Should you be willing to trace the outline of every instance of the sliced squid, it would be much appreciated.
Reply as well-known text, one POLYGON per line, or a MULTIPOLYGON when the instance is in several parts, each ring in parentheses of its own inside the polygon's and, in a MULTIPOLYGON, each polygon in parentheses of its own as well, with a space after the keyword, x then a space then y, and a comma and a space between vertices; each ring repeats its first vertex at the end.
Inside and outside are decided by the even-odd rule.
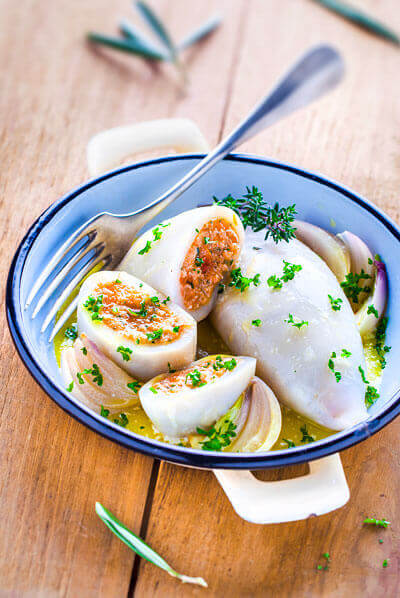
POLYGON ((242 292, 238 285, 228 286, 219 297, 212 315, 213 324, 231 350, 240 354, 251 355, 257 359, 257 373, 273 390, 280 401, 319 424, 335 430, 340 430, 357 423, 365 418, 367 414, 364 400, 365 388, 360 369, 365 372, 365 363, 362 343, 352 310, 335 276, 322 259, 298 240, 275 244, 272 239, 264 240, 264 233, 246 232, 246 240, 239 262, 240 273, 253 281, 242 292))
POLYGON ((214 305, 218 286, 237 259, 244 239, 244 231, 241 221, 231 209, 221 206, 208 206, 199 208, 181 213, 149 230, 137 239, 121 263, 120 268, 144 280, 170 297, 176 303, 187 311, 198 321, 206 317, 214 305))
POLYGON ((231 408, 241 394, 247 387, 255 372, 256 360, 250 357, 219 355, 205 357, 195 362, 189 367, 174 373, 158 376, 146 383, 139 391, 139 397, 143 408, 150 419, 161 433, 171 438, 179 438, 187 434, 194 432, 199 428, 206 428, 212 425, 231 408))
POLYGON ((102 407, 113 413, 118 413, 131 406, 139 404, 138 390, 142 384, 130 376, 100 351, 96 345, 83 334, 75 342, 73 346, 62 351, 61 358, 61 373, 67 390, 85 405, 100 413, 102 407))
POLYGON ((197 325, 194 319, 167 296, 163 295, 141 280, 122 271, 103 271, 92 274, 82 285, 78 300, 78 334, 86 334, 103 353, 131 375, 143 379, 149 379, 162 372, 167 372, 170 367, 181 368, 192 362, 195 357, 197 334, 197 325))

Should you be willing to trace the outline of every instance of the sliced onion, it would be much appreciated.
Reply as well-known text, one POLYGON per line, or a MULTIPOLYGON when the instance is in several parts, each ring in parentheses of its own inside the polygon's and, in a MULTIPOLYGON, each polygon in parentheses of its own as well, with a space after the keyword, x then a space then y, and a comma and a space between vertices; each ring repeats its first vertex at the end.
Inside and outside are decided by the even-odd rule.
POLYGON ((280 434, 282 422, 280 406, 272 390, 258 377, 254 377, 247 388, 239 419, 245 417, 245 423, 238 421, 236 430, 237 435, 231 445, 225 450, 236 452, 256 452, 269 450, 276 442, 280 434), (239 423, 241 423, 239 432, 239 423))
POLYGON ((294 224, 296 228, 296 238, 305 244, 324 260, 335 275, 339 282, 344 281, 346 276, 350 271, 350 256, 347 248, 343 241, 336 236, 313 224, 295 219, 294 224))
POLYGON ((356 320, 361 336, 365 337, 375 331, 380 319, 385 311, 388 292, 388 283, 385 265, 381 262, 375 261, 376 273, 373 291, 355 315, 356 320), (368 313, 368 309, 372 306, 378 313, 378 317, 373 313, 375 312, 368 313))
POLYGON ((89 407, 100 413, 102 405, 112 413, 117 413, 132 405, 139 404, 139 395, 126 385, 136 381, 101 352, 98 347, 83 334, 75 342, 73 346, 64 350, 61 355, 61 371, 66 386, 73 382, 71 394, 89 407), (95 363, 98 367, 103 380, 101 385, 94 381, 92 374, 82 374, 84 384, 79 384, 77 373, 81 373, 86 369, 92 369, 95 363), (85 354, 81 349, 86 349, 85 354))

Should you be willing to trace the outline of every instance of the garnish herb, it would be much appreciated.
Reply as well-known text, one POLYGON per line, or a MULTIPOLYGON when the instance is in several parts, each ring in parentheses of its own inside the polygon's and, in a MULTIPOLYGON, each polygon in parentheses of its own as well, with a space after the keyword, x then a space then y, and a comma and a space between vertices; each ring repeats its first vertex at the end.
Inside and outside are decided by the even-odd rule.
POLYGON ((110 413, 110 411, 109 410, 104 408, 102 404, 101 406, 101 410, 100 415, 103 417, 108 418, 108 417, 110 413))
POLYGON ((292 314, 289 314, 289 318, 283 321, 285 322, 292 325, 292 326, 297 328, 301 330, 302 326, 308 326, 308 321, 303 320, 298 322, 295 322, 292 314))
POLYGON ((347 358, 351 356, 352 354, 351 352, 345 349, 342 349, 341 356, 342 357, 347 358))
POLYGON ((384 519, 378 519, 371 517, 364 519, 363 524, 371 524, 380 527, 387 528, 390 524, 390 522, 384 519))
POLYGON ((224 205, 234 210, 242 220, 245 230, 248 226, 255 232, 265 229, 265 240, 270 236, 277 243, 282 240, 288 242, 295 237, 295 229, 292 224, 294 220, 296 213, 295 205, 280 208, 278 202, 271 206, 264 200, 262 193, 254 185, 252 188, 246 187, 247 193, 244 194, 242 198, 234 199, 231 194, 219 201, 214 196, 214 201, 219 205, 224 205))
POLYGON ((382 564, 382 567, 385 568, 388 566, 388 560, 386 559, 385 558, 382 564))
POLYGON ((255 319, 252 321, 252 325, 258 327, 262 324, 261 319, 255 319))
POLYGON ((377 326, 375 334, 375 348, 378 355, 381 367, 383 370, 386 366, 386 359, 385 355, 391 350, 391 347, 385 345, 386 333, 388 322, 388 316, 383 316, 377 326))
POLYGON ((282 441, 288 444, 287 448, 292 448, 296 446, 294 442, 292 440, 288 439, 282 438, 282 441))
POLYGON ((358 283, 362 280, 367 280, 373 278, 362 269, 359 274, 355 273, 350 273, 346 274, 346 281, 341 282, 341 286, 344 290, 347 297, 355 303, 359 303, 359 295, 362 293, 368 293, 372 290, 370 286, 359 287, 358 283))
POLYGON ((213 368, 216 372, 217 371, 221 369, 226 369, 230 371, 231 371, 236 367, 237 363, 236 359, 234 357, 230 360, 223 361, 221 355, 217 355, 214 363, 213 364, 213 368))
POLYGON ((365 402, 367 406, 368 407, 374 404, 377 399, 378 399, 380 395, 375 387, 369 385, 366 390, 365 395, 365 402))
POLYGON ((86 347, 82 347, 81 350, 83 354, 84 355, 86 356, 88 352, 86 347))
POLYGON ((144 247, 140 250, 138 252, 139 255, 143 255, 149 252, 151 248, 151 243, 150 241, 146 241, 146 243, 144 247))
POLYGON ((132 350, 129 348, 121 345, 117 348, 117 352, 121 353, 123 360, 124 361, 128 361, 131 359, 130 355, 132 354, 132 350))
POLYGON ((332 352, 332 353, 328 361, 328 367, 333 373, 336 379, 337 384, 341 379, 341 374, 339 371, 335 371, 335 367, 333 359, 334 359, 337 357, 336 352, 332 352))
POLYGON ((169 361, 168 364, 168 369, 169 373, 175 373, 176 371, 177 370, 173 369, 169 361))
POLYGON ((205 385, 205 384, 201 379, 201 374, 199 370, 198 369, 194 369, 193 371, 188 373, 185 379, 185 384, 188 384, 188 378, 190 378, 192 387, 200 387, 205 385))
POLYGON ((328 298, 329 298, 332 309, 332 310, 337 311, 338 311, 341 309, 341 305, 343 301, 341 298, 334 299, 330 294, 328 294, 328 298))
POLYGON ((309 434, 306 424, 305 424, 299 428, 302 433, 301 443, 308 442, 313 442, 315 441, 315 437, 309 434))
POLYGON ((284 265, 283 269, 283 273, 281 277, 274 275, 270 276, 267 280, 267 284, 272 288, 278 290, 282 288, 284 282, 288 282, 288 281, 293 279, 296 273, 302 270, 302 265, 293 264, 284 260, 283 261, 284 265))
POLYGON ((377 319, 379 318, 379 314, 376 308, 372 305, 373 304, 369 305, 367 310, 367 314, 371 314, 372 313, 377 319))
POLYGON ((331 559, 330 554, 327 552, 326 552, 322 554, 322 557, 327 560, 325 566, 319 565, 317 567, 318 570, 322 570, 326 571, 329 570, 329 566, 331 559))
POLYGON ((197 432, 198 434, 209 437, 207 441, 201 442, 202 450, 217 451, 221 451, 223 447, 227 446, 232 443, 232 438, 236 436, 236 431, 235 433, 236 426, 231 420, 226 420, 218 427, 213 426, 207 431, 206 431, 198 427, 197 432))
POLYGON ((71 327, 66 328, 66 329, 64 333, 65 337, 70 339, 73 340, 74 340, 78 337, 77 324, 75 323, 70 326, 71 327))
POLYGON ((133 392, 137 393, 138 391, 142 385, 139 381, 132 381, 134 382, 127 383, 127 387, 131 389, 133 392))
POLYGON ((126 427, 129 422, 128 418, 125 413, 120 413, 118 417, 114 419, 113 420, 114 423, 121 426, 122 427, 126 427))
POLYGON ((99 315, 100 310, 102 306, 103 294, 101 294, 96 298, 92 297, 94 296, 89 296, 87 300, 85 301, 84 306, 87 310, 92 313, 91 318, 94 322, 95 320, 102 321, 103 317, 99 315))
POLYGON ((358 369, 361 375, 362 381, 363 381, 365 385, 366 383, 368 386, 369 382, 366 378, 365 373, 362 367, 360 366, 359 365, 358 369))
POLYGON ((121 280, 120 279, 116 279, 115 282, 117 284, 121 284, 121 280))
POLYGON ((196 249, 195 265, 199 267, 204 263, 204 261, 200 256, 200 250, 198 246, 196 249))
POLYGON ((210 242, 210 238, 206 236, 204 237, 203 238, 203 242, 204 244, 208 244, 210 242))
POLYGON ((168 297, 167 295, 167 298, 163 300, 162 301, 161 303, 165 305, 167 305, 167 303, 171 300, 169 295, 168 297))
POLYGON ((149 386, 149 390, 153 393, 156 394, 159 392, 152 386, 150 388, 149 386))
POLYGON ((230 274, 232 280, 228 285, 229 287, 233 287, 243 292, 251 285, 249 284, 254 284, 254 286, 258 286, 260 283, 260 274, 258 273, 252 278, 245 277, 241 272, 241 268, 239 267, 232 270, 230 274))
POLYGON ((176 333, 178 333, 180 329, 180 326, 174 326, 173 328, 173 332, 176 333))
POLYGON ((67 388, 66 386, 66 390, 70 392, 73 390, 74 382, 75 381, 71 381, 69 385, 68 386, 67 388))
POLYGON ((146 333, 147 339, 152 341, 153 342, 156 340, 160 339, 163 333, 163 329, 159 329, 151 333, 146 333))
POLYGON ((115 535, 138 555, 150 562, 154 565, 164 570, 170 575, 186 583, 191 583, 207 587, 207 583, 201 577, 195 578, 182 575, 177 572, 160 556, 147 544, 139 537, 132 532, 124 525, 109 511, 97 501, 95 507, 97 514, 100 518, 115 535))

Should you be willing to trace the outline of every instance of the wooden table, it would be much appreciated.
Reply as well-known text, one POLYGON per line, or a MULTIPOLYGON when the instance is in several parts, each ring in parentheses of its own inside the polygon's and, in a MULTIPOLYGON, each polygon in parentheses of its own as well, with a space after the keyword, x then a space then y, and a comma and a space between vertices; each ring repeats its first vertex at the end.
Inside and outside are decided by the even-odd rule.
MULTIPOLYGON (((183 469, 132 453, 94 434, 66 415, 41 391, 24 368, 11 343, 2 310, 1 317, 1 471, 0 597, 25 597, 220 596, 317 597, 399 596, 400 460, 400 419, 374 437, 342 455, 352 498, 346 507, 326 516, 289 524, 259 527, 238 519, 211 472, 183 469), (94 513, 94 501, 100 500, 180 571, 208 579, 209 590, 183 585, 137 557, 108 531, 94 513), (385 517, 394 523, 389 530, 363 528, 362 519, 369 515, 385 517), (329 572, 315 570, 325 550, 332 554, 329 572), (386 557, 390 566, 381 567, 386 557)), ((28 226, 52 201, 87 178, 85 151, 87 140, 96 132, 120 124, 161 117, 183 116, 195 119, 211 144, 215 144, 271 86, 285 67, 307 47, 323 40, 337 45, 345 55, 348 71, 346 81, 339 89, 309 109, 295 115, 249 142, 243 149, 319 171, 357 190, 400 221, 398 197, 400 186, 400 50, 353 27, 308 0, 190 0, 155 0, 151 2, 179 37, 217 10, 224 14, 224 25, 209 41, 186 55, 192 85, 185 96, 179 91, 172 68, 152 68, 135 58, 88 47, 83 38, 89 29, 113 33, 120 15, 138 21, 127 0, 48 2, 44 0, 3 0, 0 46, 1 190, 1 272, 4 282, 11 257, 28 226)), ((399 0, 353 0, 400 30, 399 0)), ((304 468, 266 473, 264 479, 275 479, 304 472, 304 468)))

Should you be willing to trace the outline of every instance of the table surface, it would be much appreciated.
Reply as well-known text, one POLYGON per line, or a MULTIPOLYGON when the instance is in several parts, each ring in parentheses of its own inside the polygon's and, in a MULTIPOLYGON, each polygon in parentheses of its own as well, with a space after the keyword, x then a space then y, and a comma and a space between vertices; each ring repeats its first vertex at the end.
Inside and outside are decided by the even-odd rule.
MULTIPOLYGON (((1 311, 0 528, 0 596, 58 597, 189 596, 205 595, 307 597, 398 596, 400 557, 399 529, 400 419, 369 440, 345 452, 342 458, 351 493, 350 501, 343 509, 322 517, 288 524, 259 526, 239 520, 211 472, 185 469, 138 455, 101 438, 64 414, 41 390, 25 370, 13 346, 1 311), (93 510, 98 499, 161 553, 176 569, 190 575, 202 575, 209 583, 209 590, 183 585, 148 563, 140 560, 103 525, 93 510), (385 517, 394 523, 387 531, 362 527, 364 516, 385 517), (330 571, 316 570, 324 551, 331 553, 330 571), (390 563, 386 569, 381 566, 386 557, 390 563)), ((26 229, 50 203, 88 177, 85 158, 86 143, 95 132, 118 125, 155 118, 179 116, 193 118, 213 145, 240 120, 290 63, 311 44, 326 41, 339 47, 347 60, 347 78, 339 89, 306 111, 296 114, 250 141, 243 149, 323 173, 362 193, 400 223, 398 195, 400 186, 400 111, 399 92, 400 50, 354 27, 309 0, 201 0, 151 0, 178 38, 217 11, 224 15, 223 27, 206 42, 186 54, 191 85, 185 95, 180 91, 172 67, 152 67, 137 58, 89 47, 83 38, 89 29, 113 33, 121 15, 139 22, 127 0, 48 2, 41 0, 2 0, 0 47, 1 230, 0 268, 5 281, 11 257, 26 229)), ((400 30, 399 0, 353 0, 400 30)), ((304 472, 302 467, 264 474, 262 479, 279 479, 304 472)))

